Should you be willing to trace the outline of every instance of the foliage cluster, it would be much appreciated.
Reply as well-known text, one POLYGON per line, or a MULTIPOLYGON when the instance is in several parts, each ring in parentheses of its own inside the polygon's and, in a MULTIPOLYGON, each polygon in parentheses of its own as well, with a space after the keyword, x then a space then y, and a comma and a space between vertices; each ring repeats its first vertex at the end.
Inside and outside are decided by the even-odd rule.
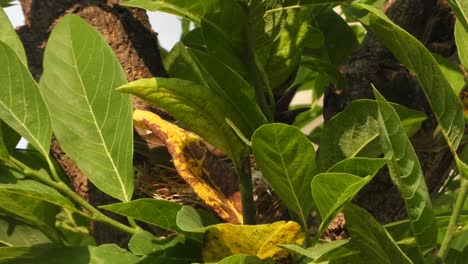
MULTIPOLYGON (((175 14, 190 20, 196 25, 166 56, 164 65, 171 78, 144 79, 127 84, 122 68, 102 36, 76 15, 66 15, 55 27, 48 41, 44 57, 44 72, 39 82, 35 82, 28 70, 24 48, 4 13, 0 9, 0 84, 0 125, 0 263, 271 263, 289 260, 298 263, 432 263, 443 260, 449 263, 461 263, 468 255, 468 213, 463 207, 468 187, 468 149, 460 147, 465 128, 462 104, 457 95, 465 84, 460 81, 461 72, 451 73, 418 40, 393 23, 377 7, 384 1, 362 1, 358 3, 336 0, 250 0, 225 1, 221 0, 129 0, 122 5, 175 14), (300 129, 322 113, 319 100, 326 86, 332 83, 343 85, 344 80, 337 68, 357 46, 366 30, 372 31, 404 66, 417 77, 439 125, 437 132, 444 138, 456 161, 456 174, 437 200, 431 201, 419 162, 409 139, 420 127, 425 118, 423 113, 389 102, 374 88, 375 100, 355 100, 322 128, 305 135, 300 129), (152 199, 132 199, 134 190, 133 155, 133 124, 153 132, 164 140, 179 174, 217 215, 168 201, 152 199), (366 211, 352 203, 352 199, 385 165, 390 175, 405 204, 408 220, 382 226, 366 211), (52 134, 95 186, 121 202, 95 208, 73 192, 68 181, 49 153, 52 134), (255 225, 250 158, 252 154, 263 176, 290 211, 292 221, 255 225), (203 170, 203 159, 210 151, 202 138, 229 157, 239 178, 243 209, 241 213, 210 180, 203 170), (96 246, 87 228, 88 221, 103 222, 132 235, 127 251, 113 244, 96 246), (313 99, 291 125, 274 122, 282 112, 277 109, 284 99, 302 89, 312 89, 313 99), (149 112, 137 111, 133 113, 129 92, 166 110, 192 133, 149 112), (319 238, 340 211, 344 214, 350 238, 336 241, 324 241, 319 238), (161 238, 143 230, 135 219, 171 231, 174 235, 161 238), (320 225, 314 237, 309 232, 311 210, 318 211, 320 225), (103 214, 100 209, 126 216, 129 224, 119 223, 103 214), (21 150, 15 148, 21 136, 30 142, 31 149, 21 150), (339 5, 343 13, 339 15, 332 9, 339 5), (187 154, 202 150, 202 157, 187 154), (359 25, 348 26, 349 21, 360 21, 359 25), (318 156, 312 141, 321 148, 318 156)), ((461 64, 468 67, 468 6, 462 1, 452 0, 451 6, 458 18, 455 33, 461 64)))

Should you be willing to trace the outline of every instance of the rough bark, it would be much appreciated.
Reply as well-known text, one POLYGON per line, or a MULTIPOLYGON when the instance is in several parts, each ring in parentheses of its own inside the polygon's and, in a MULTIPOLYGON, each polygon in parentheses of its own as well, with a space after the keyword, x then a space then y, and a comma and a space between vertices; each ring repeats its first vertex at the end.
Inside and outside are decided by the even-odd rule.
MULTIPOLYGON (((72 13, 76 14, 84 19, 103 35, 114 51, 125 72, 128 81, 156 76, 166 76, 165 71, 161 63, 158 47, 157 36, 151 29, 145 10, 124 8, 116 5, 118 1, 88 0, 21 0, 21 4, 25 17, 25 26, 21 27, 17 31, 26 49, 29 67, 34 77, 38 80, 43 72, 42 61, 44 50, 49 35, 54 26, 62 16, 72 13)), ((77 193, 94 205, 108 204, 116 201, 95 188, 80 171, 75 164, 60 148, 59 144, 54 140, 52 146, 52 153, 59 162, 65 172, 70 178, 77 193)), ((124 245, 128 237, 106 226, 96 224, 91 227, 98 244, 112 242, 124 245)), ((149 105, 134 97, 133 102, 135 107, 139 109, 152 109, 149 105)))
MULTIPOLYGON (((346 87, 329 87, 325 95, 324 110, 324 116, 327 121, 344 108, 351 101, 364 98, 373 98, 370 82, 374 84, 379 91, 389 100, 426 113, 429 118, 423 124, 421 131, 412 137, 431 194, 436 193, 443 183, 447 176, 452 164, 452 160, 449 150, 443 147, 444 143, 441 138, 433 138, 433 132, 437 124, 416 78, 404 68, 372 33, 368 33, 360 47, 341 68, 343 74, 346 80, 346 87)), ((445 0, 395 0, 389 2, 385 8, 386 14, 396 23, 424 43, 429 50, 450 59, 456 58, 456 49, 453 37, 454 27, 454 18, 445 0)), ((354 199, 358 204, 371 212, 376 218, 385 223, 401 219, 405 217, 404 205, 397 191, 391 182, 387 172, 382 172, 354 199)))

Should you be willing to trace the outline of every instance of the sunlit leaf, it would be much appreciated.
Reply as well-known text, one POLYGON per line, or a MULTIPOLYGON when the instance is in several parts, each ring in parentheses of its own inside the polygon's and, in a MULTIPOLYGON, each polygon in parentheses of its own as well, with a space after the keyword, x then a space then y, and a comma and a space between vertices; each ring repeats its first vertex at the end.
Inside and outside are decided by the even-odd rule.
POLYGON ((154 134, 165 143, 171 156, 178 173, 193 189, 196 194, 222 218, 230 223, 242 223, 242 215, 236 208, 233 202, 226 197, 211 177, 210 172, 204 167, 206 162, 212 155, 205 144, 202 141, 200 137, 173 124, 164 120, 155 114, 148 112, 135 109, 134 118, 136 125, 142 128, 151 130, 154 134))
POLYGON ((177 218, 176 222, 178 227, 182 230, 188 232, 193 232, 202 233, 206 231, 210 226, 219 223, 214 217, 203 211, 199 210, 198 211, 192 207, 188 206, 183 206, 181 210, 177 214, 177 218))
POLYGON ((432 209, 430 198, 420 164, 417 156, 395 110, 391 106, 375 88, 374 93, 378 103, 380 132, 380 140, 384 155, 389 159, 388 164, 392 181, 400 192, 405 202, 407 212, 411 222, 411 227, 417 242, 422 252, 435 246, 437 239, 437 227, 435 219, 435 215, 432 209))
MULTIPOLYGON (((320 153, 318 161, 318 165, 321 171, 325 171, 338 162, 344 159, 359 156, 372 157, 376 157, 382 153, 378 142, 379 128, 377 117, 377 105, 375 101, 369 100, 357 100, 350 103, 344 110, 328 121, 325 127, 320 140, 320 153)), ((392 104, 400 117, 407 133, 411 136, 420 128, 421 124, 426 118, 423 113, 398 105, 392 104)))
POLYGON ((49 151, 52 132, 48 110, 39 92, 39 90, 27 67, 20 59, 14 50, 4 43, 0 41, 0 60, 3 62, 0 67, 0 82, 3 88, 0 91, 0 118, 23 137, 43 155, 47 156, 49 151))
POLYGON ((460 21, 456 21, 455 26, 455 37, 456 45, 458 49, 458 54, 461 61, 463 65, 467 70, 468 68, 468 49, 466 48, 468 45, 468 29, 463 28, 460 21))
MULTIPOLYGON (((339 247, 343 246, 349 242, 349 239, 342 239, 344 240, 326 241, 322 241, 309 248, 303 248, 297 245, 281 245, 281 247, 288 249, 297 253, 305 256, 311 259, 311 260, 315 260, 332 251, 339 247)), ((315 261, 312 263, 321 263, 316 261, 315 261)))
POLYGON ((312 197, 310 191, 310 183, 315 173, 315 151, 312 144, 298 128, 284 124, 275 123, 262 126, 255 132, 252 138, 252 150, 258 166, 261 170, 264 176, 271 185, 276 193, 288 207, 292 211, 298 216, 304 227, 307 227, 307 219, 310 211, 313 205, 312 197))
POLYGON ((327 172, 332 173, 332 172, 345 173, 349 173, 360 177, 373 176, 386 164, 387 160, 379 158, 370 158, 356 157, 354 158, 349 158, 339 162, 332 166, 327 172))
POLYGON ((401 250, 382 225, 381 225, 364 209, 350 203, 348 203, 344 208, 343 212, 345 216, 348 231, 353 242, 358 245, 361 254, 367 261, 366 263, 392 264, 395 263, 407 264, 413 263, 401 250))
POLYGON ((211 227, 205 235, 203 253, 203 258, 205 262, 214 262, 219 261, 231 255, 244 254, 255 256, 261 259, 272 258, 276 260, 289 256, 290 252, 279 247, 280 244, 290 244, 301 245, 305 237, 299 225, 294 222, 286 222, 282 221, 270 224, 258 225, 243 225, 219 224, 211 227))
POLYGON ((107 45, 105 39, 81 18, 75 15, 67 15, 56 25, 48 41, 44 57, 44 72, 41 79, 40 87, 51 114, 54 133, 62 148, 74 161, 95 186, 107 194, 123 201, 130 201, 134 186, 132 161, 133 151, 132 109, 130 96, 115 92, 114 88, 126 83, 125 75, 111 48, 107 45))
MULTIPOLYGON (((10 21, 5 12, 1 7, 0 9, 0 41, 2 41, 9 46, 14 50, 18 57, 24 65, 27 65, 27 60, 25 51, 22 43, 10 21)), ((10 0, 5 2, 11 2, 10 0)), ((0 5, 2 5, 1 1, 0 5)))
POLYGON ((458 19, 459 23, 462 25, 466 32, 468 32, 468 2, 464 0, 447 0, 448 3, 458 19))
MULTIPOLYGON (((443 57, 437 54, 433 53, 432 55, 436 60, 442 72, 447 80, 450 84, 456 94, 460 94, 464 87, 466 83, 463 74, 458 65, 443 57)), ((463 53, 466 49, 461 48, 460 50, 462 54, 458 54, 462 57, 463 53)), ((466 34, 467 39, 468 38, 468 34, 466 34)), ((462 45, 464 43, 459 43, 462 45)), ((466 44, 468 45, 468 41, 466 44)))

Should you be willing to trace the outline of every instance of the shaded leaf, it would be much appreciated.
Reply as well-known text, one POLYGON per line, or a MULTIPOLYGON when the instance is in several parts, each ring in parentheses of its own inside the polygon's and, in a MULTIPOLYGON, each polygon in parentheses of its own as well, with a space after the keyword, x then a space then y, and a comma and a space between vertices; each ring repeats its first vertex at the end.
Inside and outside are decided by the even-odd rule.
POLYGON ((95 186, 107 194, 123 201, 130 201, 133 191, 133 171, 132 162, 133 150, 132 109, 130 96, 115 92, 114 88, 126 83, 124 73, 112 50, 107 44, 104 38, 82 19, 75 15, 67 15, 56 25, 48 41, 44 57, 44 72, 41 79, 41 91, 51 112, 52 122, 54 133, 62 148, 74 161, 95 186))
POLYGON ((243 255, 234 255, 226 258, 216 263, 219 264, 272 264, 274 263, 271 259, 263 260, 260 259, 255 256, 243 255))
POLYGON ((323 255, 324 255, 348 243, 350 239, 344 239, 346 240, 324 241, 318 243, 311 247, 307 248, 303 248, 297 245, 281 245, 281 247, 285 248, 307 257, 314 261, 313 263, 321 263, 315 260, 320 259, 323 255))
POLYGON ((179 174, 193 189, 196 194, 222 218, 231 223, 242 223, 242 215, 236 208, 233 202, 226 197, 213 179, 210 171, 206 169, 206 164, 212 156, 206 145, 202 143, 201 138, 196 135, 162 119, 154 113, 139 110, 135 110, 134 119, 136 125, 142 128, 151 130, 154 134, 165 143, 172 158, 176 169, 179 174))
POLYGON ((309 213, 313 206, 313 202, 309 187, 312 179, 315 174, 315 151, 312 144, 298 128, 283 124, 277 123, 262 126, 255 132, 252 138, 252 150, 258 166, 261 170, 265 178, 271 185, 276 193, 288 207, 292 211, 298 216, 304 227, 307 227, 307 220, 309 213))
POLYGON ((140 258, 113 244, 102 245, 98 247, 89 246, 87 247, 68 247, 51 244, 38 247, 0 247, 0 263, 21 264, 47 263, 50 264, 61 264, 65 263, 74 264, 104 263, 127 264, 139 263, 140 258))
POLYGON ((14 150, 18 144, 21 138, 21 136, 14 130, 5 123, 6 122, 0 121, 0 125, 2 136, 3 141, 7 151, 10 152, 14 150))
POLYGON ((172 236, 165 238, 158 238, 153 235, 147 231, 142 230, 138 232, 132 236, 130 240, 128 245, 131 252, 136 255, 148 255, 157 252, 163 251, 169 248, 173 247, 179 243, 183 243, 186 239, 182 236, 172 236))
POLYGON ((437 237, 437 226, 429 195, 417 155, 412 147, 411 143, 405 132, 396 112, 375 88, 374 93, 378 103, 380 132, 380 140, 384 155, 389 159, 388 165, 390 172, 391 179, 401 194, 402 198, 404 199, 408 215, 411 222, 411 227, 417 242, 422 252, 432 248, 436 245, 437 237))
POLYGON ((32 226, 17 220, 5 217, 0 217, 0 244, 11 247, 16 246, 30 246, 49 243, 52 243, 52 241, 38 229, 32 226))
POLYGON ((463 107, 458 97, 453 91, 451 86, 445 78, 436 61, 428 50, 413 36, 395 24, 384 15, 380 10, 368 5, 353 3, 353 6, 370 11, 368 22, 360 21, 367 25, 392 53, 398 61, 408 68, 416 77, 420 83, 427 98, 435 117, 448 144, 454 154, 458 147, 464 132, 463 107))
MULTIPOLYGON (((25 51, 22 43, 9 19, 6 14, 2 7, 0 10, 0 41, 2 41, 13 49, 18 57, 24 65, 27 65, 27 59, 25 51)), ((4 5, 1 0, 0 5, 4 5)), ((11 1, 2 1, 5 2, 13 2, 11 1)))
POLYGON ((467 33, 468 31, 468 3, 464 0, 447 0, 448 3, 458 19, 458 20, 465 30, 467 33))
POLYGON ((0 41, 0 60, 3 62, 0 67, 0 81, 3 87, 0 91, 0 118, 7 124, 22 136, 43 155, 47 156, 49 151, 52 132, 48 110, 39 92, 39 90, 27 67, 16 54, 16 52, 7 45, 0 41))
MULTIPOLYGON (((436 60, 439 65, 440 68, 445 77, 448 81, 456 94, 460 94, 460 93, 463 89, 465 85, 465 82, 463 74, 458 65, 453 63, 447 59, 439 55, 434 53, 433 56, 436 60)), ((467 39, 468 38, 468 34, 466 34, 467 39)), ((462 48, 461 48, 460 50, 466 50, 462 48)), ((463 55, 459 54, 461 58, 461 56, 463 55)), ((466 44, 468 45, 468 41, 466 44)))
POLYGON ((162 200, 157 200, 148 198, 144 198, 128 202, 100 206, 100 208, 119 214, 152 224, 171 231, 181 233, 181 230, 176 226, 177 213, 182 207, 182 205, 173 202, 162 200))
POLYGON ((289 256, 291 253, 284 249, 277 247, 281 244, 293 244, 300 245, 303 243, 305 236, 298 224, 294 222, 289 222, 281 221, 270 224, 258 225, 243 225, 221 224, 216 225, 207 230, 204 241, 203 258, 204 262, 214 262, 219 261, 231 255, 244 254, 255 256, 261 259, 272 258, 276 260, 289 256))
POLYGON ((333 82, 339 87, 345 86, 345 80, 343 76, 336 66, 332 65, 320 60, 309 56, 310 57, 304 57, 302 60, 301 65, 302 65, 309 68, 321 73, 325 76, 331 81, 333 82))
POLYGON ((322 221, 319 227, 316 237, 320 237, 330 224, 339 212, 345 203, 352 200, 354 197, 372 178, 371 176, 363 177, 356 176, 348 173, 333 173, 329 172, 316 175, 312 181, 311 186, 312 194, 315 203, 322 218, 322 221))
MULTIPOLYGON (((344 110, 328 121, 325 127, 320 140, 320 153, 318 159, 318 165, 321 171, 325 171, 336 163, 344 159, 359 156, 376 157, 382 153, 378 142, 379 128, 377 117, 377 102, 370 100, 357 100, 350 103, 344 110)), ((421 112, 398 105, 391 104, 396 110, 402 121, 408 135, 412 135, 419 129, 422 122, 426 119, 425 115, 421 112)))
POLYGON ((351 236, 352 241, 358 246, 361 256, 369 261, 372 260, 372 263, 390 264, 397 263, 413 263, 401 250, 382 225, 381 225, 365 210, 355 205, 348 203, 344 208, 343 213, 344 213, 347 225, 347 229, 351 236))

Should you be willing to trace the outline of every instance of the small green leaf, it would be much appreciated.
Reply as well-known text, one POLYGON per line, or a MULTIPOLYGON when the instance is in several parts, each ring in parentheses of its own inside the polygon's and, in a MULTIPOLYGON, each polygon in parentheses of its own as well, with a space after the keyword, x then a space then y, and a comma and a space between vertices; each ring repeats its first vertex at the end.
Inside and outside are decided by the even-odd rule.
POLYGON ((212 225, 218 224, 219 221, 209 214, 204 211, 194 209, 193 207, 187 206, 183 206, 177 214, 176 225, 182 230, 186 232, 204 233, 204 231, 212 225))
POLYGON ((147 231, 142 230, 138 232, 132 236, 128 244, 129 248, 133 254, 138 255, 148 255, 157 252, 163 251, 171 247, 173 247, 179 243, 183 243, 186 239, 182 236, 170 236, 166 238, 158 238, 153 235, 147 231))
POLYGON ((38 229, 30 225, 28 225, 20 221, 2 216, 0 219, 0 244, 10 247, 19 246, 30 246, 51 243, 53 242, 45 235, 38 229))
MULTIPOLYGON (((379 10, 371 6, 357 3, 352 3, 355 7, 366 10, 370 12, 369 17, 368 26, 392 53, 398 61, 408 68, 416 77, 420 83, 436 119, 447 142, 450 148, 455 155, 463 135, 464 129, 463 107, 460 100, 451 87, 451 86, 445 78, 436 61, 423 44, 410 34, 395 24, 389 19, 379 10)), ((366 23, 364 20, 360 22, 366 23)))
POLYGON ((14 50, 18 57, 24 65, 27 65, 27 59, 25 51, 22 43, 11 23, 4 11, 3 8, 0 8, 0 41, 2 41, 9 46, 14 50))
POLYGON ((3 88, 0 91, 0 118, 7 124, 22 136, 43 155, 48 156, 52 132, 48 110, 39 92, 39 90, 27 67, 16 54, 16 52, 3 42, 0 41, 0 60, 3 62, 0 67, 0 82, 3 88))
POLYGON ((458 19, 459 23, 462 25, 466 32, 468 32, 468 2, 464 0, 447 0, 448 3, 458 19))
POLYGON ((323 255, 324 255, 348 243, 350 239, 343 239, 345 240, 326 241, 322 241, 318 243, 311 247, 307 248, 306 249, 296 245, 281 245, 281 247, 285 248, 307 257, 315 261, 312 263, 321 263, 314 260, 320 259, 323 255))
POLYGON ((374 93, 378 103, 380 132, 380 140, 384 155, 390 159, 388 163, 391 179, 401 194, 404 199, 412 230, 421 251, 422 252, 432 248, 436 245, 437 237, 437 226, 428 191, 419 161, 409 139, 404 131, 403 127, 396 112, 391 106, 375 88, 374 93))
POLYGON ((312 194, 315 203, 322 218, 322 220, 317 233, 317 237, 320 237, 339 212, 345 203, 353 199, 356 194, 372 179, 370 176, 365 177, 361 177, 346 173, 329 173, 317 174, 312 181, 311 186, 312 194))
POLYGON ((344 208, 343 212, 345 216, 347 227, 347 229, 351 236, 351 240, 358 246, 362 258, 368 260, 372 260, 372 263, 387 264, 392 264, 396 263, 403 264, 407 263, 409 264, 413 263, 401 250, 382 225, 381 225, 365 210, 349 202, 344 208))
POLYGON ((288 207, 292 211, 298 216, 304 227, 307 227, 307 220, 309 213, 313 206, 313 202, 309 187, 312 179, 315 174, 315 151, 312 144, 298 128, 283 124, 278 123, 261 126, 255 133, 252 138, 252 150, 255 157, 256 161, 264 176, 278 195, 288 207))
MULTIPOLYGON (((462 91, 466 83, 465 84, 464 76, 461 70, 460 69, 459 65, 453 63, 449 60, 437 54, 433 53, 432 55, 436 60, 439 65, 440 68, 445 77, 449 82, 455 93, 458 94, 462 91)), ((463 53, 465 49, 461 48, 462 52, 463 53)), ((461 58, 463 54, 459 54, 461 58)), ((468 41, 466 44, 468 45, 468 41)), ((468 38, 468 33, 467 36, 468 38)))
POLYGON ((61 264, 65 263, 70 264, 107 263, 118 264, 135 264, 140 262, 141 258, 134 255, 114 244, 107 244, 96 247, 91 246, 85 247, 69 247, 53 244, 47 244, 40 247, 0 247, 0 263, 19 264, 47 263, 50 264, 61 264))
POLYGON ((101 206, 100 208, 119 214, 152 224, 168 230, 180 233, 183 231, 176 225, 177 214, 182 207, 183 206, 176 203, 163 200, 159 200, 146 198, 124 203, 119 203, 101 206))
POLYGON ((468 45, 468 29, 463 28, 460 21, 456 21, 455 26, 455 37, 456 45, 458 49, 458 53, 460 60, 465 68, 466 69, 468 69, 468 49, 466 48, 468 45))
MULTIPOLYGON (((320 153, 318 161, 318 165, 321 171, 325 171, 338 162, 344 159, 359 156, 376 157, 382 153, 378 142, 379 128, 377 117, 377 102, 364 99, 351 102, 344 110, 328 121, 325 127, 320 140, 320 153)), ((396 104, 392 104, 403 122, 406 131, 409 135, 413 135, 419 129, 421 124, 426 118, 423 113, 396 104)))
POLYGON ((82 19, 75 15, 67 15, 56 25, 48 41, 44 57, 44 72, 41 79, 40 88, 51 114, 54 133, 62 148, 74 161, 95 186, 107 194, 123 201, 130 201, 134 187, 132 162, 133 150, 132 109, 130 96, 115 92, 114 88, 126 83, 124 73, 112 50, 107 44, 104 38, 82 19))
POLYGON ((240 254, 241 255, 236 255, 230 256, 216 263, 219 264, 272 264, 275 262, 274 261, 270 259, 262 260, 255 256, 252 256, 240 254))

